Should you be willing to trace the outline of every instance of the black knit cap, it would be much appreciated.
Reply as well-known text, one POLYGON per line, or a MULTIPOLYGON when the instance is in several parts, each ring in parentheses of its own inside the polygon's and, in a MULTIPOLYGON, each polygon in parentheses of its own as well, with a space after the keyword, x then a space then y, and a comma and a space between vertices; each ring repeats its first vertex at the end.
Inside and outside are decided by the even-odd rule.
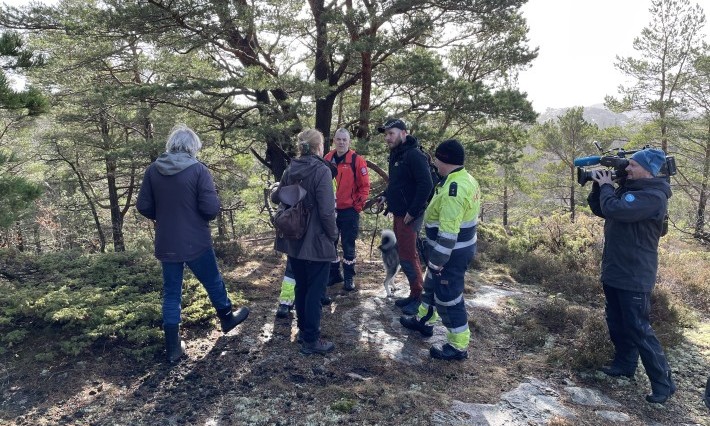
POLYGON ((444 140, 436 149, 435 156, 441 162, 452 165, 464 165, 465 155, 464 148, 460 142, 454 139, 444 140))
POLYGON ((377 128, 378 133, 383 133, 388 129, 395 128, 406 131, 407 130, 406 125, 403 120, 399 119, 391 119, 386 121, 383 125, 377 128))

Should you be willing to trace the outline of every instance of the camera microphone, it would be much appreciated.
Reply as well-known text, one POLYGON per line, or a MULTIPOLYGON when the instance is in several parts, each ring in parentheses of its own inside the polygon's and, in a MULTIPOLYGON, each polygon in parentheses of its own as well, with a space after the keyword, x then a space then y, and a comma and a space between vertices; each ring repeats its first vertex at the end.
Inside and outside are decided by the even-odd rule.
POLYGON ((582 157, 574 159, 574 166, 577 167, 581 167, 599 164, 601 160, 601 156, 589 156, 587 157, 582 157))

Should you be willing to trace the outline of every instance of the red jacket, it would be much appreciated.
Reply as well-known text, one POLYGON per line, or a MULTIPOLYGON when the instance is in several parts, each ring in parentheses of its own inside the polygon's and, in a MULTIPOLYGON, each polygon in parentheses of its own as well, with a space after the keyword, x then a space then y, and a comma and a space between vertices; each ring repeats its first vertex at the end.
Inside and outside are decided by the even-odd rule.
MULTIPOLYGON (((337 186, 336 193, 336 209, 345 209, 353 207, 358 213, 362 211, 369 195, 370 186, 368 169, 365 159, 358 154, 355 158, 355 167, 353 168, 352 162, 355 151, 351 149, 345 153, 345 160, 337 164, 338 173, 336 177, 337 186)), ((334 157, 337 151, 333 150, 324 155, 324 159, 335 164, 334 157)))

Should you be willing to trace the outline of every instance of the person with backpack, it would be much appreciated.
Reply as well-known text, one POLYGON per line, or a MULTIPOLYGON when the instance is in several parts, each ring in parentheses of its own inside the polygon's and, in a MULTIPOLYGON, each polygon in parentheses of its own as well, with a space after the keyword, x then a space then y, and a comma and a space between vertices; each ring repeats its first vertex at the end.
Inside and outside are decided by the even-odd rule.
POLYGON ((407 133, 407 127, 402 119, 390 119, 377 129, 379 133, 384 133, 384 139, 390 151, 388 162, 389 181, 384 194, 379 197, 378 204, 387 204, 387 211, 393 214, 393 228, 397 241, 401 268, 409 281, 410 291, 408 297, 399 299, 394 303, 407 315, 413 315, 417 313, 423 289, 423 280, 420 259, 417 250, 418 235, 423 222, 423 214, 433 186, 428 159, 424 152, 420 149, 417 139, 407 133))
POLYGON ((155 257, 161 262, 163 279, 163 296, 162 311, 167 359, 169 363, 176 363, 184 354, 185 346, 178 333, 181 320, 181 302, 184 265, 187 265, 204 287, 220 321, 223 333, 227 333, 247 318, 250 309, 243 307, 234 311, 218 268, 213 248, 209 223, 220 213, 220 203, 212 177, 207 167, 195 158, 202 145, 198 135, 185 125, 178 125, 171 131, 166 144, 166 151, 146 169, 135 206, 140 213, 155 223, 155 257))
MULTIPOLYGON (((343 274, 341 274, 339 260, 331 264, 328 286, 331 286, 340 282, 344 282, 343 287, 347 292, 355 290, 354 278, 355 274, 356 253, 355 244, 359 230, 360 213, 363 209, 369 195, 370 184, 367 164, 364 158, 350 148, 351 142, 350 132, 343 128, 339 128, 334 135, 334 143, 335 149, 327 153, 324 159, 337 167, 336 186, 336 220, 343 252, 343 274)), ((335 242, 336 250, 338 242, 335 242)))
POLYGON ((302 342, 300 352, 305 355, 328 353, 334 349, 334 343, 320 339, 321 299, 328 280, 330 265, 337 257, 334 243, 338 236, 334 209, 335 199, 330 168, 327 162, 322 159, 324 139, 322 133, 315 129, 309 129, 297 134, 299 157, 293 159, 283 175, 278 187, 272 194, 272 201, 283 203, 291 199, 288 203, 292 205, 302 202, 307 210, 307 221, 301 237, 297 238, 290 238, 281 232, 276 236, 275 249, 286 254, 295 279, 295 304, 299 337, 302 342), (291 190, 297 188, 297 193, 291 190))

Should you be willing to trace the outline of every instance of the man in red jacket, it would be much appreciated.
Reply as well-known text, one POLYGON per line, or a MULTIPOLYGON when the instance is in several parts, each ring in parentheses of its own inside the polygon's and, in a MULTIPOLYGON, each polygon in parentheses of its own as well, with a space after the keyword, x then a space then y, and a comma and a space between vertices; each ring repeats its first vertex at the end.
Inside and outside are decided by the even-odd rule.
MULTIPOLYGON (((334 139, 335 149, 325 155, 324 159, 335 165, 338 171, 336 178, 336 204, 337 216, 336 220, 343 251, 343 266, 344 278, 340 271, 340 261, 332 262, 330 272, 329 287, 344 280, 344 290, 349 291, 355 290, 354 280, 356 256, 355 247, 355 242, 358 235, 360 214, 369 195, 370 184, 366 160, 350 148, 351 141, 350 134, 346 129, 340 128, 335 132, 334 139)), ((337 251, 337 240, 335 243, 337 251)))

